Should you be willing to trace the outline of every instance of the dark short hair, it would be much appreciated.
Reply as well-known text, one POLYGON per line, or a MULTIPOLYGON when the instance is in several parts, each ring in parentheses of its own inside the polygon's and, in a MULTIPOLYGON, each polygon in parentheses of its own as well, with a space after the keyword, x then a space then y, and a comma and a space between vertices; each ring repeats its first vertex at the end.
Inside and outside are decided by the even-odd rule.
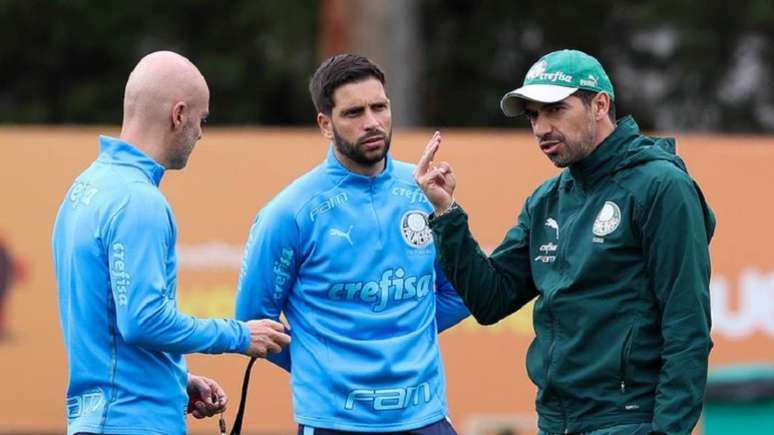
POLYGON ((334 106, 333 97, 335 90, 346 84, 362 81, 372 77, 385 84, 385 77, 383 71, 369 59, 362 56, 351 54, 339 54, 325 60, 316 71, 310 81, 309 88, 312 100, 317 111, 326 115, 330 115, 334 106))
MULTIPOLYGON (((587 108, 591 107, 591 103, 593 99, 598 93, 593 91, 583 90, 577 90, 573 95, 577 96, 583 103, 587 108)), ((614 126, 616 123, 616 117, 615 104, 612 98, 610 100, 610 107, 608 112, 608 116, 614 126)))

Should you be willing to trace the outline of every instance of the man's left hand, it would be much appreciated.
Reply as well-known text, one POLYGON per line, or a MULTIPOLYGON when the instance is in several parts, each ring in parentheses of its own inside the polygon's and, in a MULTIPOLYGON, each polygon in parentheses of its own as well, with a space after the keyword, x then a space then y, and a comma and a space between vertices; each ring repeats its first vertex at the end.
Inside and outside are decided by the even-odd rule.
POLYGON ((213 380, 205 377, 189 374, 188 379, 187 391, 189 397, 188 410, 195 418, 199 419, 212 416, 223 412, 226 408, 228 398, 225 392, 219 384, 213 380))

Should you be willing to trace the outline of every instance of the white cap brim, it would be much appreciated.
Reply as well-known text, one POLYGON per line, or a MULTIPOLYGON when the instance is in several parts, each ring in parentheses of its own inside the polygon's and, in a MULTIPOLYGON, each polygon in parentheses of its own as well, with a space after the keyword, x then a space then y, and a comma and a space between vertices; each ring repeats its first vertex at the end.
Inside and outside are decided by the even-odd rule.
POLYGON ((509 92, 505 94, 500 103, 503 113, 509 117, 515 117, 524 113, 524 100, 546 103, 554 103, 564 99, 576 92, 579 88, 542 84, 527 85, 509 92))

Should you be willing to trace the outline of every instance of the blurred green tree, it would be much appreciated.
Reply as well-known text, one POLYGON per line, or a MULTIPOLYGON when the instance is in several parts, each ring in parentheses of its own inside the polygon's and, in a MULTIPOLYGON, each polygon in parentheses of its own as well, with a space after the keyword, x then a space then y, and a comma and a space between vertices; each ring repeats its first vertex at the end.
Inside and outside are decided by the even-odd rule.
MULTIPOLYGON (((633 114, 644 129, 741 132, 774 132, 774 92, 768 84, 774 73, 774 3, 767 0, 749 0, 735 3, 661 0, 630 2, 583 0, 552 5, 536 0, 419 0, 415 11, 422 43, 417 80, 419 108, 413 124, 436 126, 527 127, 526 122, 506 119, 499 111, 500 96, 519 85, 528 67, 543 54, 559 48, 577 48, 593 54, 605 65, 617 90, 616 104, 619 115, 633 114)), ((318 42, 321 1, 234 0, 227 2, 191 0, 173 2, 100 0, 0 0, 0 123, 58 123, 118 124, 121 117, 121 98, 126 77, 139 57, 154 50, 171 49, 190 57, 207 77, 212 92, 211 121, 216 124, 311 125, 314 111, 307 95, 307 82, 320 60, 318 42)), ((397 35, 383 34, 387 43, 397 35)))
POLYGON ((421 26, 427 50, 420 87, 424 91, 424 119, 434 125, 477 126, 528 126, 525 120, 513 122, 499 114, 499 99, 506 91, 519 87, 527 70, 542 54, 561 48, 576 48, 596 56, 606 68, 616 88, 616 107, 619 115, 632 114, 645 129, 744 132, 774 132, 774 94, 767 84, 774 73, 774 4, 766 0, 741 1, 730 5, 726 2, 656 0, 645 2, 620 2, 593 0, 557 3, 550 7, 543 1, 490 0, 483 2, 460 0, 423 0, 421 26))
POLYGON ((211 92, 211 120, 216 123, 239 124, 307 124, 314 111, 305 89, 308 78, 317 66, 317 11, 313 3, 252 0, 221 2, 190 0, 177 2, 96 0, 0 0, 0 98, 0 120, 4 123, 87 123, 118 124, 121 120, 123 87, 130 71, 141 56, 155 50, 168 49, 179 52, 193 60, 208 80, 211 92))

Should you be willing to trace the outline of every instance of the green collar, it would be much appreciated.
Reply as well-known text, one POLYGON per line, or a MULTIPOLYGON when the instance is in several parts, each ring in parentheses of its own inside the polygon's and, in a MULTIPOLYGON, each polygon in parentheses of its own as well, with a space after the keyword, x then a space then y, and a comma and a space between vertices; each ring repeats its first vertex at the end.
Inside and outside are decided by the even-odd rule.
POLYGON ((563 185, 572 180, 583 185, 590 185, 606 175, 615 171, 623 155, 627 144, 640 134, 639 126, 631 116, 627 116, 618 120, 616 128, 608 137, 603 140, 591 154, 582 160, 570 166, 563 174, 562 181, 563 185))

